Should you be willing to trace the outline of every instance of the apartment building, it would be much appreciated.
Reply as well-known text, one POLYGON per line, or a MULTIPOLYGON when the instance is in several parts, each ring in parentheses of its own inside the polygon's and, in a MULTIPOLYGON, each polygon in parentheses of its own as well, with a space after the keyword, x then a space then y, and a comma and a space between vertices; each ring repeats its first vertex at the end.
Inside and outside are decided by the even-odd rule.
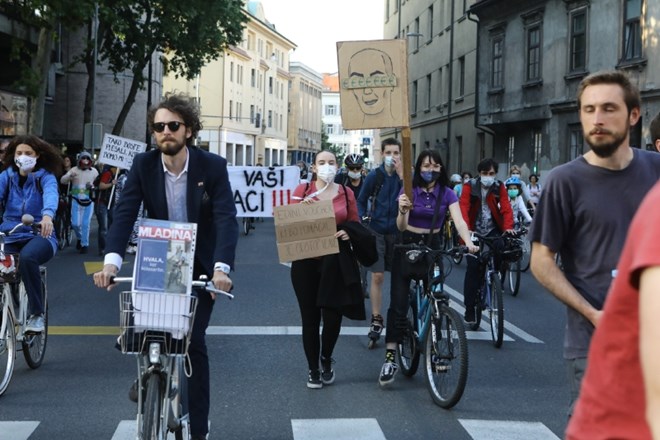
POLYGON ((323 76, 301 62, 290 62, 289 68, 291 79, 289 85, 288 132, 288 149, 287 164, 295 164, 301 160, 307 163, 312 163, 315 154, 321 149, 321 131, 322 123, 321 119, 322 107, 323 76))
MULTIPOLYGON (((408 86, 411 140, 415 156, 424 149, 433 148, 440 151, 447 170, 451 173, 459 173, 464 170, 475 172, 479 159, 492 155, 492 141, 489 129, 475 124, 477 64, 477 22, 467 14, 475 0, 385 0, 384 35, 386 39, 406 38, 408 47, 408 86)), ((400 131, 395 129, 383 129, 380 137, 400 137, 400 131)))
POLYGON ((381 164, 380 155, 380 137, 377 130, 370 129, 352 130, 345 130, 342 125, 340 96, 338 83, 339 79, 337 73, 325 73, 323 79, 324 88, 322 100, 323 110, 322 120, 325 131, 328 138, 328 142, 342 152, 344 156, 351 154, 359 154, 365 156, 365 168, 370 169, 381 164))
POLYGON ((245 7, 249 20, 244 31, 244 40, 237 46, 231 46, 216 60, 205 65, 196 79, 189 81, 169 75, 163 78, 163 92, 180 91, 196 97, 200 105, 203 128, 199 133, 198 144, 211 152, 222 155, 233 165, 260 165, 268 166, 285 164, 287 157, 288 96, 291 77, 289 70, 289 53, 297 46, 275 30, 274 26, 266 20, 261 2, 248 2, 245 7))
POLYGON ((641 120, 631 131, 631 144, 638 147, 652 149, 647 126, 660 110, 660 26, 657 20, 660 15, 660 3, 656 0, 479 0, 468 11, 478 19, 478 73, 477 124, 494 132, 494 157, 503 164, 526 164, 531 171, 543 174, 553 167, 577 157, 588 149, 583 140, 576 100, 576 90, 581 80, 588 74, 607 69, 618 69, 627 72, 642 94, 641 120))

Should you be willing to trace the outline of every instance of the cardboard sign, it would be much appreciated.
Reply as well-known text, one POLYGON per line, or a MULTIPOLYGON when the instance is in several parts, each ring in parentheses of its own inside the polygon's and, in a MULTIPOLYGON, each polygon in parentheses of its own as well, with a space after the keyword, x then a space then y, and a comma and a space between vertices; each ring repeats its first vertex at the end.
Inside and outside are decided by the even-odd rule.
POLYGON ((98 160, 101 163, 123 169, 130 169, 134 156, 142 152, 146 151, 147 144, 142 142, 137 141, 112 135, 105 133, 102 145, 98 160))
POLYGON ((342 125, 344 129, 361 129, 405 127, 409 126, 407 59, 407 40, 405 39, 338 42, 337 46, 339 75, 339 83, 342 125))
POLYGON ((300 169, 296 166, 274 167, 240 166, 228 166, 229 178, 234 195, 234 202, 236 206, 238 217, 273 217, 273 207, 289 204, 291 195, 300 181, 300 169))
POLYGON ((309 258, 338 253, 339 249, 337 240, 334 236, 336 229, 335 216, 332 201, 324 200, 309 204, 296 204, 285 206, 280 206, 273 208, 278 252, 280 262, 289 262, 309 258))

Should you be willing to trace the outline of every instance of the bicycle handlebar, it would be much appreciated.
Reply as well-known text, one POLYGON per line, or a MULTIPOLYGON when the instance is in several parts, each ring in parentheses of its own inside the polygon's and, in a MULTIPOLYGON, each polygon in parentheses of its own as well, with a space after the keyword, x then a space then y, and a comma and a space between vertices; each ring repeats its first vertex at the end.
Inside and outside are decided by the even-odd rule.
MULTIPOLYGON (((192 280, 192 287, 200 287, 209 292, 220 294, 226 296, 230 299, 234 299, 234 295, 228 292, 215 288, 212 281, 203 279, 198 280, 192 280)), ((133 277, 111 277, 111 284, 124 283, 133 281, 133 277)))
POLYGON ((469 253, 467 246, 458 246, 448 250, 440 249, 433 249, 425 244, 421 244, 412 243, 408 244, 395 244, 394 247, 395 249, 406 250, 424 250, 435 254, 454 255, 461 254, 465 254, 469 253))

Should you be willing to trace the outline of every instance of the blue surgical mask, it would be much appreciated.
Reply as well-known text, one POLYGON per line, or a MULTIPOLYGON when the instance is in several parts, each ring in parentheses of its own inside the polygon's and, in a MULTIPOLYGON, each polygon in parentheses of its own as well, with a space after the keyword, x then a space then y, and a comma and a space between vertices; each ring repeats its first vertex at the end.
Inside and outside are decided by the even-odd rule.
POLYGON ((508 192, 508 194, 511 199, 515 199, 519 194, 519 191, 516 189, 509 189, 508 192))
POLYGON ((439 177, 440 173, 436 171, 423 171, 419 173, 421 177, 426 183, 430 183, 436 181, 439 177))

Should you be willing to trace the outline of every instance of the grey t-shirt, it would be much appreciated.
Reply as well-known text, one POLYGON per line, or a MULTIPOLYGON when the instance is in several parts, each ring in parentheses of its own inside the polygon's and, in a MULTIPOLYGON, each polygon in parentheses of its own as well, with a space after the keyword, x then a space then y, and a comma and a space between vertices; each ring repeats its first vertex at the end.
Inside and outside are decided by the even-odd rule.
MULTIPOLYGON (((582 157, 553 169, 547 176, 544 192, 536 211, 530 235, 532 241, 540 243, 560 254, 566 278, 596 309, 602 309, 626 236, 629 225, 640 203, 649 190, 660 178, 660 154, 634 148, 634 157, 629 166, 622 170, 615 171, 591 165, 582 157)), ((564 345, 564 358, 571 359, 587 356, 590 341, 594 328, 590 322, 575 310, 567 306, 567 323, 564 345)))

